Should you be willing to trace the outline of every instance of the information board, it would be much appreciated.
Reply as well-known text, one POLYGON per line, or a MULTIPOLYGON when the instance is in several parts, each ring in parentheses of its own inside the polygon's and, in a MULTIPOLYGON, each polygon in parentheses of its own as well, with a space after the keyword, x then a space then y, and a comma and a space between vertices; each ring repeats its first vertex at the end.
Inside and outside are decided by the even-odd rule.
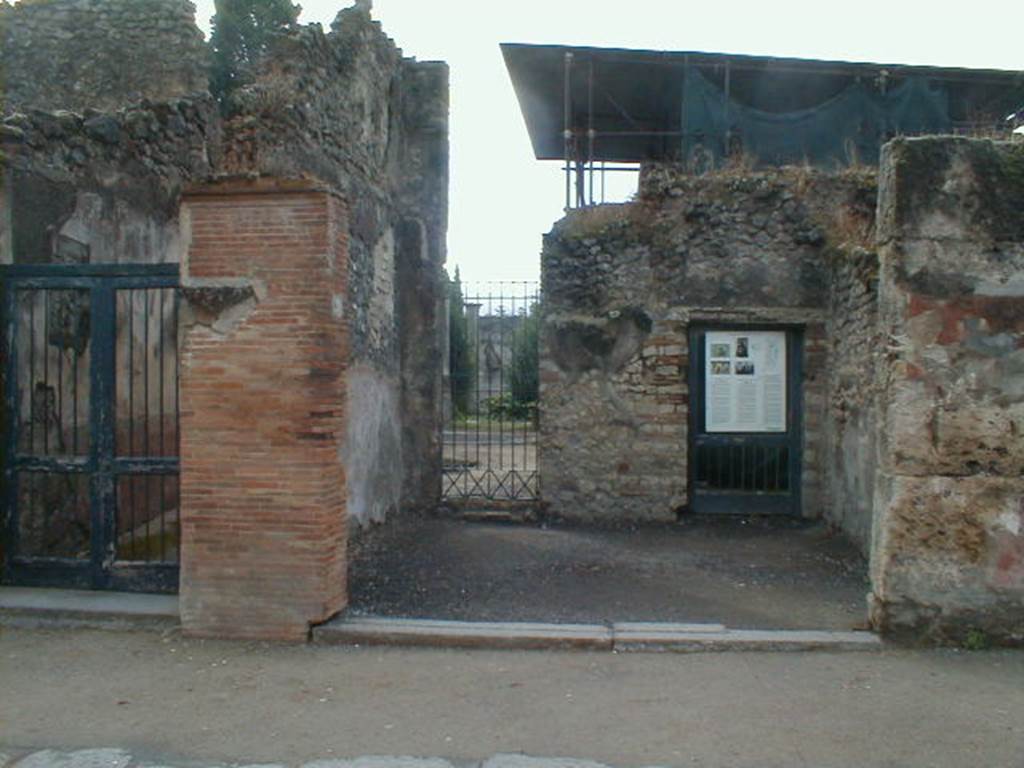
POLYGON ((782 331, 708 331, 706 335, 705 360, 705 432, 785 432, 787 420, 786 389, 786 333, 782 331))

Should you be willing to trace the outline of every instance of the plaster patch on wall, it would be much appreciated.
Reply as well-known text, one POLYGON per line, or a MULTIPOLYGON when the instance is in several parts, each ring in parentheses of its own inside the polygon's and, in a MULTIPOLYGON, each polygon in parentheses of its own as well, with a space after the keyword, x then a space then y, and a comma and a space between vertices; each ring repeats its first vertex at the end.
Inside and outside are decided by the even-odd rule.
POLYGON ((355 365, 348 372, 347 426, 346 441, 340 457, 345 467, 348 492, 348 517, 362 527, 383 522, 388 514, 398 509, 402 492, 401 421, 398 382, 367 365, 355 365))
POLYGON ((1024 528, 1024 512, 1020 508, 1020 504, 1015 502, 1009 502, 1007 510, 1000 514, 996 519, 996 525, 1015 536, 1019 536, 1024 528))
POLYGON ((157 212, 144 210, 122 199, 112 201, 95 192, 79 192, 76 197, 74 211, 66 221, 60 222, 57 234, 87 247, 90 262, 145 263, 179 263, 184 249, 180 227, 177 221, 167 221, 166 217, 157 212))

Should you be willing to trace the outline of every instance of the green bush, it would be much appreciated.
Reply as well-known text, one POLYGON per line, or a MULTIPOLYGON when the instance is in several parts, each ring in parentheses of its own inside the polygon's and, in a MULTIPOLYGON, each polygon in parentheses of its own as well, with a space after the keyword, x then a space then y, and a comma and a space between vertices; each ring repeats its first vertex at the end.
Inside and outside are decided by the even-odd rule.
POLYGON ((523 401, 516 398, 510 393, 485 399, 483 403, 486 415, 491 419, 506 420, 534 420, 537 410, 537 404, 536 400, 528 401, 523 401))

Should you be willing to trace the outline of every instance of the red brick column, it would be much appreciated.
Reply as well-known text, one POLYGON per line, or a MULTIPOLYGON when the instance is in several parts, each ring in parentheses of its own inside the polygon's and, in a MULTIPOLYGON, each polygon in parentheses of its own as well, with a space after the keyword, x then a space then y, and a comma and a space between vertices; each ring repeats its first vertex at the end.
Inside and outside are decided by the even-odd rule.
POLYGON ((334 197, 311 186, 254 183, 207 188, 185 197, 183 218, 191 226, 191 241, 183 271, 186 286, 203 286, 195 295, 218 296, 217 284, 234 287, 220 294, 234 298, 219 316, 207 306, 194 311, 198 321, 188 327, 182 352, 180 379, 182 569, 180 598, 183 628, 189 635, 290 640, 305 639, 310 624, 326 619, 346 605, 346 536, 345 481, 341 459, 347 344, 343 312, 347 250, 344 206, 334 197))

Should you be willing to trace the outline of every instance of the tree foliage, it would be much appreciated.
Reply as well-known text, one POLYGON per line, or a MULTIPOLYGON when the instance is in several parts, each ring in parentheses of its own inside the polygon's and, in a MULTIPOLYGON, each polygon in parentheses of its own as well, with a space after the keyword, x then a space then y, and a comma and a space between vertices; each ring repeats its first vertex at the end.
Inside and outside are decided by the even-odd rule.
POLYGON ((267 51, 273 39, 296 24, 302 7, 288 0, 215 0, 215 15, 212 21, 211 44, 213 51, 213 67, 211 77, 211 92, 222 102, 233 90, 252 81, 258 61, 267 51))
POLYGON ((533 404, 539 400, 539 352, 540 304, 534 303, 523 319, 513 341, 509 375, 510 379, 510 392, 514 401, 521 404, 533 404))
POLYGON ((470 399, 475 373, 473 354, 465 308, 459 271, 456 266, 454 278, 448 280, 449 371, 452 404, 455 413, 466 415, 470 409, 470 399))

